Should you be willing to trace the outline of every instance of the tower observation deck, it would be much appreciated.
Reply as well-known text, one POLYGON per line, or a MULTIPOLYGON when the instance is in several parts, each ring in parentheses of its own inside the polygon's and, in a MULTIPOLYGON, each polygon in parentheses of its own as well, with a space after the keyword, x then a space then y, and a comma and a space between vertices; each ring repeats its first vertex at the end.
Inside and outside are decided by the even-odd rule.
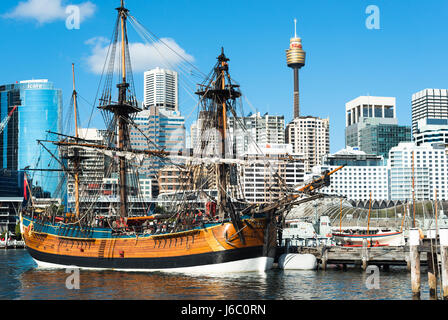
POLYGON ((303 67, 305 63, 306 52, 302 48, 301 38, 297 37, 296 28, 297 21, 298 20, 294 19, 295 26, 295 30, 294 37, 290 39, 290 46, 288 50, 286 50, 287 61, 287 65, 294 70, 294 118, 300 117, 299 96, 299 69, 303 67))

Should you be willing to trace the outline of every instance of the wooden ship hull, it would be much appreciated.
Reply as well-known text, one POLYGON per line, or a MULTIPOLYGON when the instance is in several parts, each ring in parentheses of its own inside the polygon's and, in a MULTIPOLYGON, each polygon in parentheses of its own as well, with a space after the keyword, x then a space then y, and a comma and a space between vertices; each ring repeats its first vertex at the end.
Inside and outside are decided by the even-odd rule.
POLYGON ((270 269, 273 263, 276 243, 276 234, 273 221, 269 221, 265 218, 246 218, 241 220, 244 226, 240 232, 245 236, 243 245, 231 222, 205 224, 203 227, 187 231, 152 235, 112 235, 111 229, 101 228, 81 229, 78 225, 70 227, 44 222, 37 218, 22 216, 21 222, 26 248, 39 267, 48 268, 59 268, 74 267, 90 269, 107 269, 129 271, 157 271, 192 272, 198 271, 211 272, 235 272, 264 271, 270 269))

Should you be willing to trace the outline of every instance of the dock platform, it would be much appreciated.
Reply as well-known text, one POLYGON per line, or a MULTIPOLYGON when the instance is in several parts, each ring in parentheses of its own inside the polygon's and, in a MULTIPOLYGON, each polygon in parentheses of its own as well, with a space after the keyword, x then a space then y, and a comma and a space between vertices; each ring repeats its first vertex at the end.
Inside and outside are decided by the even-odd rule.
MULTIPOLYGON (((410 247, 407 245, 398 247, 385 246, 377 247, 357 247, 335 246, 325 246, 307 247, 299 246, 277 247, 276 262, 280 255, 287 253, 309 253, 315 255, 322 268, 325 269, 327 265, 349 265, 362 266, 364 269, 367 265, 388 266, 405 266, 410 270, 410 247)), ((424 241, 419 247, 419 251, 421 255, 420 261, 422 265, 427 265, 427 254, 431 251, 431 247, 428 241, 424 241)))
POLYGON ((9 243, 4 242, 0 242, 0 250, 5 249, 23 249, 25 248, 25 244, 24 241, 18 241, 15 240, 11 241, 7 242, 9 243))

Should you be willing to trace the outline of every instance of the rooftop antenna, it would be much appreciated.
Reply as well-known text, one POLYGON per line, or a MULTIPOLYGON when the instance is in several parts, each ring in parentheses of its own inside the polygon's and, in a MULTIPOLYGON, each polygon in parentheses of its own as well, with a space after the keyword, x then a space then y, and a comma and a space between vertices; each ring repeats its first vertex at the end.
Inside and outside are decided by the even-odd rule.
POLYGON ((293 37, 297 38, 296 25, 297 27, 297 20, 295 17, 294 22, 294 32, 295 36, 293 37))

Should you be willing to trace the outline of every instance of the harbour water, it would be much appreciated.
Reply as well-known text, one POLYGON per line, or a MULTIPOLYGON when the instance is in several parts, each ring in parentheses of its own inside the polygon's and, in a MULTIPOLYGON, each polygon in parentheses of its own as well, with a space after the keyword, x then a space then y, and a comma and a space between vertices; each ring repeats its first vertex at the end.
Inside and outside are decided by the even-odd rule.
MULTIPOLYGON (((411 300, 412 296, 410 278, 410 274, 403 267, 391 267, 389 271, 379 271, 379 289, 368 289, 366 283, 370 275, 357 268, 350 268, 346 271, 332 269, 324 271, 285 271, 274 269, 264 273, 247 273, 220 275, 219 276, 154 273, 143 273, 104 271, 80 270, 79 289, 68 289, 66 285, 67 278, 71 275, 65 269, 57 270, 38 269, 26 250, 0 250, 0 299, 5 300, 108 300, 112 299, 165 300, 358 300, 411 300)), ((422 269, 422 299, 428 299, 427 278, 422 269)))

